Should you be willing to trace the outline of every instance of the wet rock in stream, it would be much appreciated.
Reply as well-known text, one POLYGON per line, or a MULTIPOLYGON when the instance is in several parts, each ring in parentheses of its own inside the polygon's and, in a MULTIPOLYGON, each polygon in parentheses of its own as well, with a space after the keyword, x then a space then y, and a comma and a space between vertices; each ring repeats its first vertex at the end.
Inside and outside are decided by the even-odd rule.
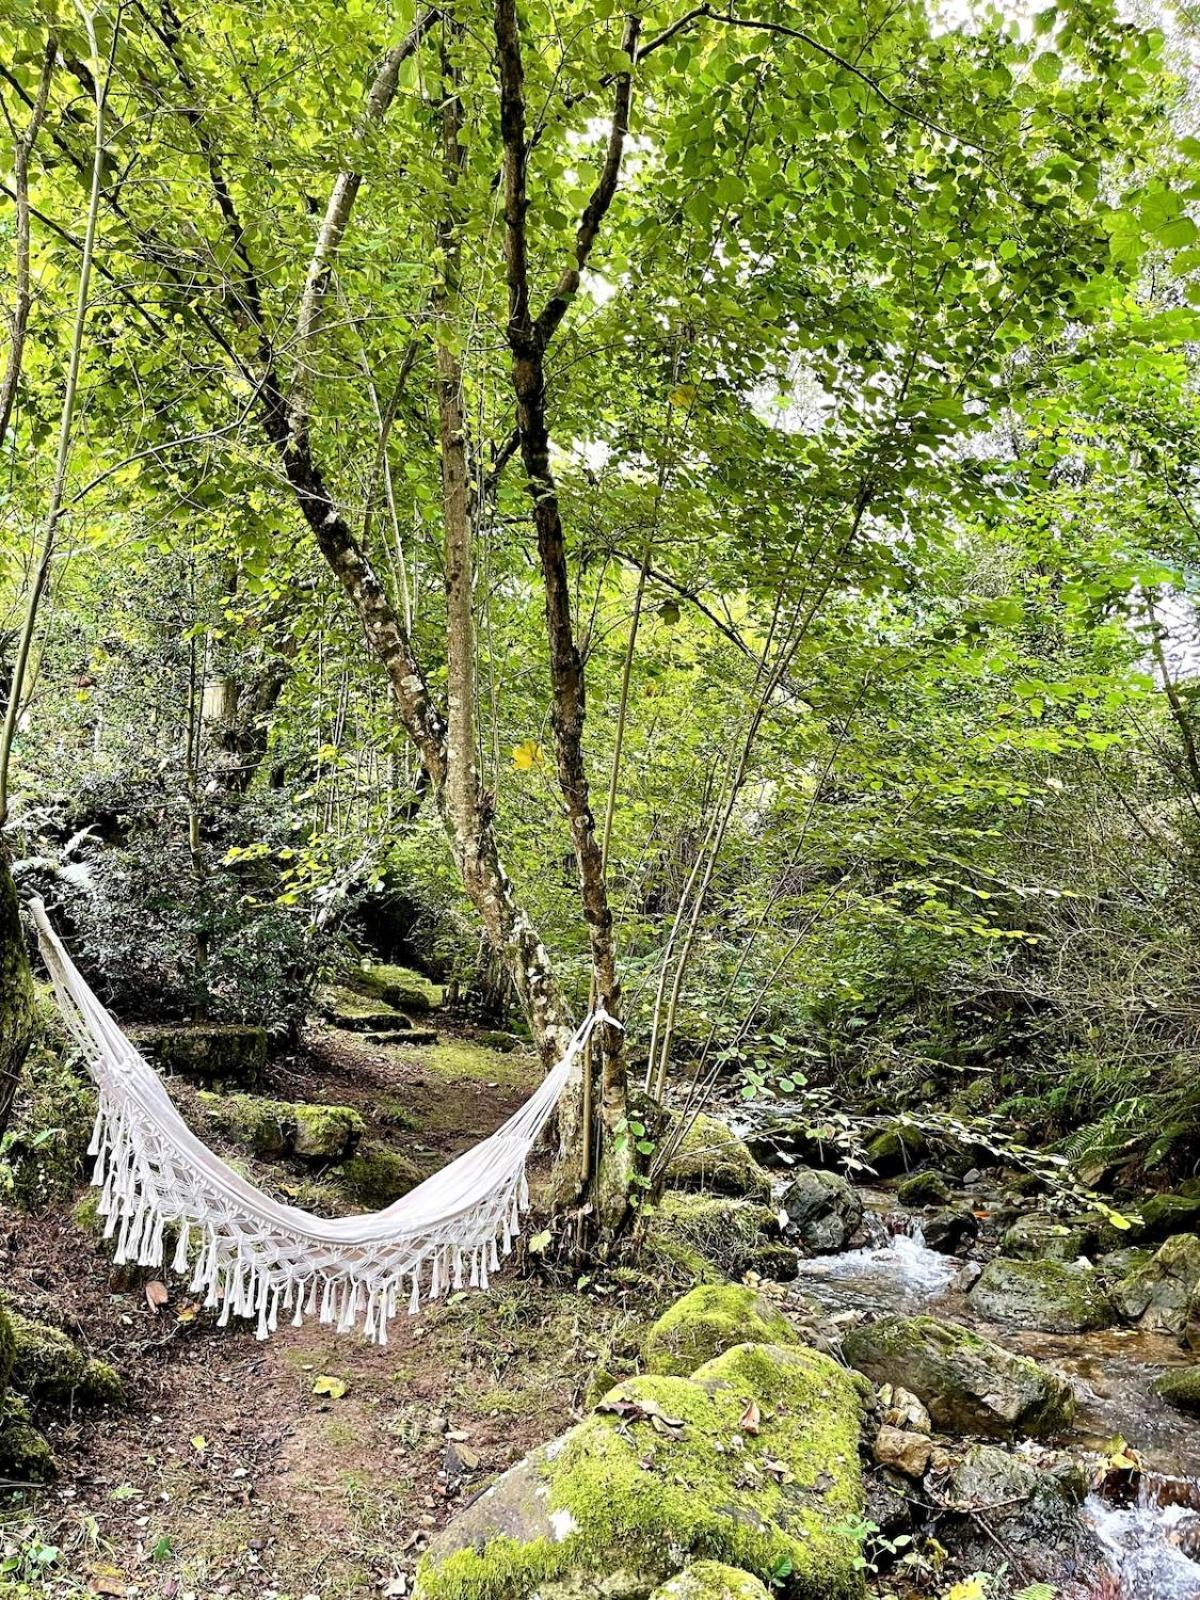
POLYGON ((782 1195, 782 1205, 805 1246, 818 1254, 845 1250, 863 1222, 864 1208, 861 1197, 845 1178, 831 1172, 800 1169, 782 1195))
POLYGON ((1047 1260, 1021 1261, 998 1258, 988 1264, 970 1293, 971 1303, 984 1318, 1013 1327, 1052 1332, 1080 1332, 1107 1327, 1116 1321, 1116 1310, 1090 1268, 1047 1260))

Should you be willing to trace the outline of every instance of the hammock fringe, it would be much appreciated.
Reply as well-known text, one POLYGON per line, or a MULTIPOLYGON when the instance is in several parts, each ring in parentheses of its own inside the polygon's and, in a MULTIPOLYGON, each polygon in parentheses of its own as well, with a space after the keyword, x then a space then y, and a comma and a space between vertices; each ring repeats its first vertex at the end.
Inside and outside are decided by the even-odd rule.
POLYGON ((154 1070, 127 1039, 78 972, 46 916, 41 900, 30 903, 39 942, 61 1008, 99 1090, 99 1106, 89 1150, 106 1240, 115 1239, 114 1261, 152 1268, 170 1267, 209 1310, 220 1306, 218 1325, 225 1328, 233 1315, 254 1321, 258 1340, 276 1331, 281 1308, 296 1328, 311 1316, 343 1333, 361 1325, 366 1340, 387 1344, 389 1324, 407 1297, 407 1314, 464 1286, 485 1290, 511 1249, 530 1204, 526 1164, 593 1029, 601 1023, 621 1026, 600 1008, 587 1018, 531 1098, 498 1131, 380 1213, 331 1221, 280 1203, 255 1188, 199 1141, 186 1126, 154 1070))

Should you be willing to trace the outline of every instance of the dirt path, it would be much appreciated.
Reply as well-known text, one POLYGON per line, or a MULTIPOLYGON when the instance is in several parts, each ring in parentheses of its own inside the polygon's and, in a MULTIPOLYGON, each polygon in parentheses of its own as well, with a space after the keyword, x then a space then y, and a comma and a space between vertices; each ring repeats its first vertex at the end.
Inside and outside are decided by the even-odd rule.
MULTIPOLYGON (((591 1370, 632 1323, 621 1292, 568 1292, 508 1274, 486 1295, 464 1294, 399 1325, 383 1350, 311 1323, 258 1344, 249 1328, 219 1330, 171 1287, 172 1301, 157 1313, 146 1300, 144 1275, 113 1270, 104 1247, 81 1231, 65 1208, 34 1219, 3 1214, 3 1286, 26 1311, 66 1325, 123 1373, 130 1401, 121 1411, 39 1417, 61 1466, 58 1482, 19 1500, 6 1517, 5 1538, 24 1553, 46 1543, 63 1551, 33 1589, 55 1597, 90 1592, 138 1596, 332 1597, 401 1593, 430 1532, 496 1473, 569 1423, 591 1370), (336 1398, 313 1393, 319 1377, 338 1379, 336 1398)), ((282 1097, 355 1105, 378 1136, 431 1169, 492 1130, 525 1097, 538 1069, 525 1055, 487 1050, 465 1035, 426 1049, 383 1049, 332 1029, 314 1040, 310 1055, 277 1069, 267 1091, 282 1097)))

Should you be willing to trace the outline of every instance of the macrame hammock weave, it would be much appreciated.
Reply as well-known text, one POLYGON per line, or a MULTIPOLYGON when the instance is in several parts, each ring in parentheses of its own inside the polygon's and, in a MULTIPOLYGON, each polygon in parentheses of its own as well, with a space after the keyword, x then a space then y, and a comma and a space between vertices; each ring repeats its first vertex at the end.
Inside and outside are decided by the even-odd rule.
POLYGON ((613 1020, 601 1009, 593 1012, 574 1034, 564 1054, 525 1104, 495 1132, 388 1207, 373 1214, 327 1220, 270 1198, 242 1177, 190 1131, 157 1075, 94 995, 51 926, 40 899, 30 909, 59 1005, 98 1088, 99 1106, 91 1146, 105 1239, 115 1239, 115 1262, 160 1267, 174 1233, 172 1266, 208 1308, 220 1307, 219 1326, 235 1315, 256 1319, 258 1339, 266 1339, 286 1314, 297 1327, 310 1315, 345 1332, 361 1324, 366 1339, 386 1344, 389 1323, 403 1305, 415 1315, 422 1301, 468 1287, 485 1289, 511 1247, 529 1203, 525 1166, 594 1027, 613 1020))

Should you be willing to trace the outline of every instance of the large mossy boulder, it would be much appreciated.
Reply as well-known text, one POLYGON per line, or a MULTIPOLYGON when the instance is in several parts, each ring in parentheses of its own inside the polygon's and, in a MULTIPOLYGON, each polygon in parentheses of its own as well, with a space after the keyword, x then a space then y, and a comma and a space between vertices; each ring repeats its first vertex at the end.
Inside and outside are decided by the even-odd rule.
POLYGON ((218 1081, 253 1090, 261 1082, 267 1055, 267 1034, 265 1028, 249 1025, 180 1024, 157 1026, 142 1026, 129 1031, 140 1052, 149 1056, 163 1075, 175 1074, 205 1082, 218 1081))
POLYGON ((328 985, 317 991, 316 1002, 320 1015, 337 1028, 352 1032, 375 1033, 392 1033, 409 1029, 410 1023, 406 1016, 382 1000, 342 985, 328 985))
POLYGON ((771 1189, 769 1176, 753 1157, 745 1144, 717 1119, 701 1113, 694 1118, 667 1167, 666 1184, 673 1189, 702 1191, 765 1202, 770 1199, 771 1189))
POLYGON ((687 1376, 700 1365, 733 1346, 746 1342, 786 1346, 800 1342, 787 1318, 763 1294, 744 1284, 712 1284, 700 1285, 678 1300, 651 1325, 642 1342, 641 1363, 648 1373, 687 1376))
POLYGON ((1180 1193, 1155 1195, 1134 1207, 1139 1218, 1127 1235, 1129 1243, 1156 1243, 1165 1241, 1174 1235, 1200 1230, 1200 1195, 1180 1193))
POLYGON ((743 1569, 731 1567, 721 1562, 701 1560, 695 1562, 653 1592, 652 1600, 771 1600, 770 1592, 760 1580, 743 1569))
POLYGON ((1167 1240, 1146 1264, 1136 1268, 1115 1287, 1113 1297, 1122 1314, 1145 1329, 1189 1338, 1189 1342, 1198 1342, 1192 1330, 1200 1334, 1200 1239, 1191 1234, 1179 1234, 1167 1240))
POLYGON ((396 1010, 414 1015, 429 1013, 442 1004, 443 995, 441 987, 410 968, 389 964, 380 964, 357 969, 346 976, 346 987, 396 1010))
POLYGON ((785 1600, 859 1600, 864 1592, 859 1543, 851 1525, 864 1511, 864 1491, 858 1451, 865 1400, 851 1374, 811 1349, 741 1344, 701 1367, 691 1377, 645 1376, 621 1384, 605 1397, 598 1411, 558 1440, 532 1453, 465 1509, 434 1541, 418 1570, 414 1600, 573 1600, 590 1593, 608 1600, 646 1600, 694 1554, 774 1583, 785 1600), (756 1412, 756 1430, 744 1423, 750 1409, 756 1412))
POLYGON ((1011 1353, 997 1344, 957 1325, 926 1316, 891 1316, 853 1330, 842 1341, 847 1362, 879 1384, 889 1383, 909 1390, 925 1404, 935 1425, 946 1432, 1004 1438, 1016 1435, 1047 1437, 1065 1429, 1073 1418, 1076 1399, 1069 1383, 1031 1360, 1011 1353))
POLYGON ((897 1197, 901 1204, 908 1207, 944 1206, 950 1201, 950 1188, 945 1178, 939 1173, 931 1169, 913 1173, 901 1181, 897 1188, 897 1197))
POLYGON ((366 1129, 361 1115, 351 1107, 279 1101, 241 1093, 223 1094, 201 1091, 197 1098, 198 1106, 209 1128, 264 1160, 294 1157, 313 1162, 337 1162, 353 1154, 366 1129))
POLYGON ((1090 1253, 1095 1241, 1093 1230, 1078 1222, 1066 1222, 1039 1211, 1022 1217, 1005 1232, 1002 1243, 1004 1254, 1013 1258, 1029 1260, 1048 1260, 1063 1263, 1073 1262, 1090 1253))
POLYGON ((1153 1384, 1154 1391, 1176 1409, 1195 1415, 1200 1415, 1200 1367, 1193 1366, 1169 1371, 1160 1376, 1153 1384))
POLYGON ((90 1164, 86 1155, 96 1117, 96 1092, 75 1063, 77 1055, 57 1018, 46 1015, 49 1002, 39 995, 38 1026, 15 1097, 3 1161, 11 1177, 9 1193, 12 1203, 23 1211, 34 1212, 71 1197, 90 1164))
POLYGON ((846 1249, 862 1223, 864 1210, 861 1198, 849 1182, 837 1173, 804 1168, 798 1170, 782 1196, 782 1205, 806 1248, 815 1253, 833 1253, 846 1249))
POLYGON ((765 1278, 786 1281, 796 1277, 797 1250, 783 1242, 778 1217, 770 1207, 753 1201, 668 1190, 646 1217, 644 1247, 647 1258, 662 1265, 671 1275, 695 1280, 740 1278, 749 1271, 765 1278))
POLYGON ((928 1139, 921 1129, 906 1121, 895 1121, 886 1125, 871 1137, 866 1146, 867 1161, 876 1174, 882 1178, 898 1176, 912 1171, 928 1158, 930 1150, 928 1139))
POLYGON ((99 1405, 121 1403, 124 1389, 119 1376, 108 1363, 86 1356, 67 1334, 56 1328, 29 1319, 11 1309, 8 1314, 12 1333, 13 1353, 10 1382, 20 1393, 37 1402, 99 1405))
POLYGON ((1118 1319, 1116 1310, 1095 1273, 1085 1266, 1078 1267, 1051 1260, 1014 1260, 999 1257, 988 1264, 969 1294, 976 1311, 990 1320, 1012 1327, 1059 1333, 1073 1333, 1108 1327, 1118 1319))
POLYGON ((49 1444, 34 1427, 25 1401, 15 1393, 9 1392, 0 1397, 0 1478, 13 1485, 45 1483, 55 1475, 55 1463, 49 1444))
POLYGON ((339 1170, 340 1184, 353 1203, 369 1210, 383 1209, 416 1187, 426 1175, 411 1159, 375 1141, 364 1141, 339 1170))

